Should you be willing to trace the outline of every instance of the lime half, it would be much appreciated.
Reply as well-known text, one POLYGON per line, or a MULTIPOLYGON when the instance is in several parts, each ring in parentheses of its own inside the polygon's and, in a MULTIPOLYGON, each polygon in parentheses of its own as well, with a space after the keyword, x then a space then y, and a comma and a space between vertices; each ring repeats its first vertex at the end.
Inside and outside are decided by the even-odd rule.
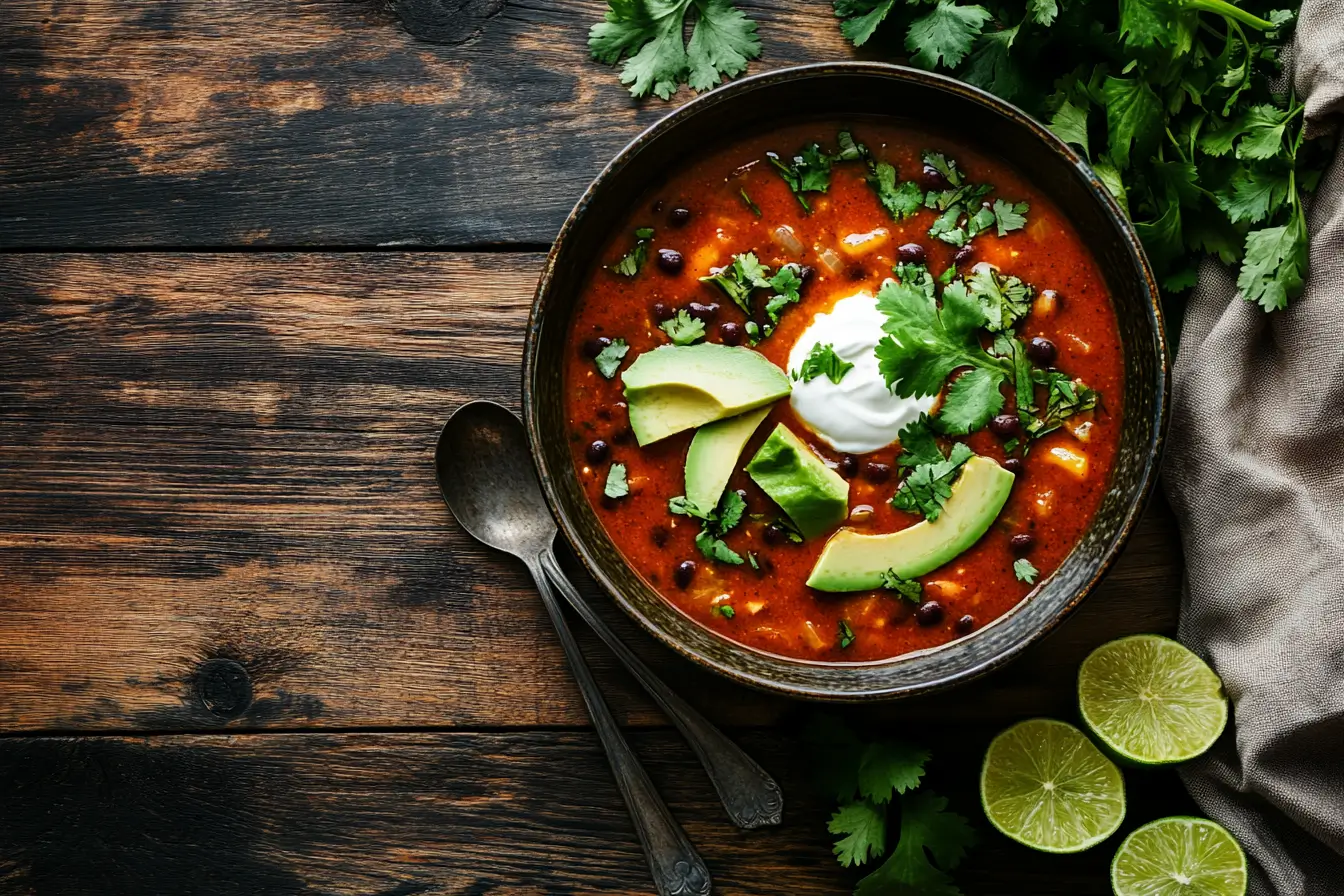
POLYGON ((1171 817, 1154 821, 1135 830, 1122 843, 1112 863, 1111 876, 1114 896, 1244 896, 1247 885, 1247 863, 1243 851, 1228 831, 1212 821, 1186 817, 1171 817))
POLYGON ((1083 661, 1079 674, 1079 699, 1083 720, 1099 740, 1124 760, 1141 765, 1162 765, 1185 761, 1205 752, 1219 737, 1228 719, 1228 704, 1219 678, 1198 656, 1171 639, 1155 635, 1138 635, 1115 640, 1098 648, 1083 661))
POLYGON ((997 735, 987 750, 981 776, 981 800, 988 819, 1003 834, 1025 845, 1045 852, 1068 853, 1081 851, 1101 842, 1117 830, 1125 814, 1125 795, 1121 772, 1079 729, 1065 723, 1048 719, 1033 719, 1018 724, 997 735))

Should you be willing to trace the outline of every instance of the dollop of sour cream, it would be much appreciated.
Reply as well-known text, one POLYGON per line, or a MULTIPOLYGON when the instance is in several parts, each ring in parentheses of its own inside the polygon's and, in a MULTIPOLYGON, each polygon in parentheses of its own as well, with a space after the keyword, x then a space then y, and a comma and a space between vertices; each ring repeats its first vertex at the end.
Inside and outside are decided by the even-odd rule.
POLYGON ((831 345, 837 357, 854 365, 837 384, 824 374, 805 382, 794 380, 790 401, 794 414, 818 437, 838 451, 855 454, 871 453, 894 443, 902 428, 932 407, 935 396, 918 399, 898 398, 888 389, 879 370, 875 349, 883 334, 884 315, 878 310, 876 298, 864 291, 838 300, 829 313, 818 314, 793 346, 788 359, 789 372, 800 370, 815 345, 831 345))

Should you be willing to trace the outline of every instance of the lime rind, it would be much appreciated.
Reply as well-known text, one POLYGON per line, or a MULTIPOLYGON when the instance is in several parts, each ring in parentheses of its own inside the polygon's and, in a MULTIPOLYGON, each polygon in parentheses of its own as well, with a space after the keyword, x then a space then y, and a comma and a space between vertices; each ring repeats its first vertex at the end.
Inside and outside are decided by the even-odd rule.
POLYGON ((1204 819, 1178 816, 1156 820, 1136 829, 1122 842, 1111 864, 1111 881, 1115 896, 1244 896, 1247 888, 1247 864, 1244 852, 1229 832, 1214 822, 1204 819))
POLYGON ((1207 751, 1223 732, 1228 718, 1228 703, 1218 676, 1196 655, 1177 642, 1158 635, 1134 635, 1102 645, 1086 658, 1079 670, 1078 691, 1082 719, 1099 741, 1123 761, 1144 766, 1168 765, 1186 761, 1207 751))
POLYGON ((1032 719, 1016 724, 998 735, 987 749, 981 776, 981 799, 986 816, 994 827, 1008 837, 1031 848, 1052 853, 1077 853, 1109 838, 1119 827, 1125 815, 1125 792, 1121 772, 1080 730, 1066 723, 1049 719, 1032 719))

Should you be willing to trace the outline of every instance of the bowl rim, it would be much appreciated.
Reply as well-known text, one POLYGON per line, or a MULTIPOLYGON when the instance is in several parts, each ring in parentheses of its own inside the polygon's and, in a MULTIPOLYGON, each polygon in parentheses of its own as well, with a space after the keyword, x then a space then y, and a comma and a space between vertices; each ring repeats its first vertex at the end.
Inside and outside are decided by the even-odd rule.
MULTIPOLYGON (((522 363, 522 410, 533 461, 548 507, 578 559, 603 590, 648 633, 680 655, 731 680, 772 693, 797 698, 835 702, 865 702, 928 693, 970 681, 1003 666, 1058 627, 1078 607, 1116 563, 1149 502, 1155 488, 1168 427, 1171 399, 1171 358, 1157 281, 1129 216, 1082 156, 1035 118, 1011 103, 955 78, 907 66, 872 61, 846 60, 788 66, 748 76, 701 94, 663 116, 628 142, 597 174, 564 221, 545 260, 529 312, 522 363), (1139 482, 1099 563, 1063 606, 1035 630, 972 665, 927 681, 880 687, 829 688, 780 683, 767 676, 726 663, 685 644, 648 618, 598 564, 565 508, 539 446, 544 441, 533 392, 543 308, 556 276, 556 265, 567 240, 607 181, 627 165, 638 151, 686 119, 735 94, 770 85, 833 75, 858 75, 925 86, 957 94, 1027 128, 1042 145, 1075 169, 1120 232, 1142 285, 1148 320, 1160 362, 1153 412, 1154 426, 1139 482)), ((861 670, 944 649, 957 641, 885 659, 843 663, 813 661, 773 654, 721 637, 730 650, 826 669, 861 670)), ((1025 598, 979 631, 984 631, 1009 618, 1030 602, 1025 598)))

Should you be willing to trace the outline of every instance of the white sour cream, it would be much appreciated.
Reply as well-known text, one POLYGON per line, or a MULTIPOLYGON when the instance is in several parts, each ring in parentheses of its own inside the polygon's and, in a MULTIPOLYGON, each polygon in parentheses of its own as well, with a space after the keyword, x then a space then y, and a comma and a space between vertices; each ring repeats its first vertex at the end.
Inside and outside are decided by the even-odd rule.
POLYGON ((881 327, 886 317, 877 309, 877 300, 866 291, 838 300, 830 313, 816 315, 812 324, 803 332, 789 354, 788 371, 799 370, 815 345, 832 345, 836 356, 854 365, 836 385, 825 374, 805 382, 794 380, 790 402, 795 415, 822 440, 839 451, 856 454, 870 453, 894 443, 903 427, 933 406, 935 396, 918 399, 898 398, 888 390, 878 368, 875 347, 884 334, 881 327))

